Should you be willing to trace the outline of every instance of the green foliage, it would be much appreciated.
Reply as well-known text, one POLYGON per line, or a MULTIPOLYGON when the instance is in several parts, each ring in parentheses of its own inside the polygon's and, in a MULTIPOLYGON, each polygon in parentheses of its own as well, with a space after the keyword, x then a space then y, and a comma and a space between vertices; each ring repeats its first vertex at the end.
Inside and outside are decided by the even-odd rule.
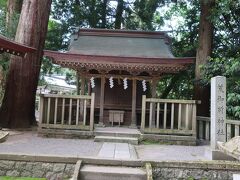
POLYGON ((163 23, 162 19, 161 21, 160 13, 155 11, 157 10, 157 8, 165 3, 165 1, 163 0, 136 0, 134 3, 134 9, 136 12, 137 17, 135 18, 139 18, 138 20, 139 25, 138 25, 140 29, 147 30, 154 30, 153 23, 153 21, 155 13, 156 13, 155 20, 157 20, 157 22, 163 23))
POLYGON ((18 24, 18 19, 19 21, 20 14, 17 13, 13 14, 12 19, 10 21, 12 22, 10 27, 7 28, 6 22, 7 8, 7 0, 0 0, 0 34, 5 36, 6 37, 13 39, 15 36, 18 24))
POLYGON ((6 32, 6 27, 5 29, 6 25, 6 14, 7 0, 0 0, 0 34, 5 34, 6 32))
POLYGON ((215 47, 214 51, 214 55, 217 57, 235 57, 235 55, 239 52, 240 52, 240 18, 239 20, 240 14, 240 2, 235 0, 228 0, 230 1, 222 0, 218 0, 216 4, 216 8, 212 10, 212 16, 210 17, 215 26, 215 30, 214 43, 215 47))
POLYGON ((204 77, 203 82, 204 84, 210 83, 210 78, 219 75, 225 76, 227 79, 227 116, 232 119, 236 119, 234 118, 240 119, 240 54, 238 53, 237 52, 236 57, 232 57, 212 58, 209 59, 207 64, 202 69, 204 77))
POLYGON ((187 71, 182 72, 176 75, 166 75, 162 77, 158 84, 157 89, 157 93, 160 98, 177 99, 192 99, 193 95, 193 90, 194 80, 193 82, 194 76, 194 71, 193 67, 189 67, 191 68, 187 71), (170 91, 167 95, 168 96, 163 96, 163 94, 168 87, 171 86, 170 91), (173 82, 174 77, 176 80, 174 81, 173 82))
MULTIPOLYGON (((178 17, 178 22, 177 26, 173 28, 169 34, 172 38, 172 51, 176 57, 196 57, 196 52, 198 40, 198 28, 199 24, 200 12, 199 2, 196 0, 188 2, 186 1, 180 1, 176 3, 169 4, 169 9, 163 16, 163 20, 167 20, 169 21, 174 20, 174 18, 178 17)), ((190 99, 193 97, 194 75, 194 66, 191 66, 188 71, 184 71, 176 75, 170 75, 162 77, 158 85, 158 94, 161 98, 182 99, 190 99), (162 93, 170 86, 172 87, 168 95, 162 97, 162 93), (172 80, 176 76, 179 78, 172 84, 172 80)))
POLYGON ((172 38, 173 36, 172 43, 172 49, 175 56, 180 57, 194 57, 196 56, 196 52, 198 41, 198 33, 200 14, 200 9, 198 0, 194 0, 190 2, 183 1, 173 5, 169 11, 168 10, 164 16, 164 19, 169 20, 170 20, 174 17, 179 17, 183 18, 183 22, 179 24, 177 28, 173 29, 172 33, 170 34, 172 38))

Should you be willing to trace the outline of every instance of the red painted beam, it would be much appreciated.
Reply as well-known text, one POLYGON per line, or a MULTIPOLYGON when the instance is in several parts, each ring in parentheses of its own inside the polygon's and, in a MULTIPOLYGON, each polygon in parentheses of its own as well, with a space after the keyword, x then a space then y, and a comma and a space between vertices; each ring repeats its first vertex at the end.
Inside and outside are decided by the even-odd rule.
POLYGON ((27 53, 31 53, 37 51, 37 49, 32 47, 27 46, 16 42, 6 38, 6 37, 0 35, 0 53, 7 52, 5 53, 9 53, 15 55, 22 56, 26 54, 27 53))

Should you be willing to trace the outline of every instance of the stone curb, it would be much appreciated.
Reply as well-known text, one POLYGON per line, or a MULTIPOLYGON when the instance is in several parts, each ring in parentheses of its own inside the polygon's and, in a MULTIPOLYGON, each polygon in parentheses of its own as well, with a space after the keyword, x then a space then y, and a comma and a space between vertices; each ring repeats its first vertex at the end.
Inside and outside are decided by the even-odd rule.
POLYGON ((145 165, 147 174, 147 180, 153 180, 153 178, 152 167, 150 163, 146 163, 145 165))
POLYGON ((80 160, 78 161, 77 162, 75 166, 74 173, 72 179, 73 180, 77 180, 81 177, 79 175, 81 167, 82 161, 80 160))
POLYGON ((75 164, 79 160, 81 160, 84 164, 107 165, 118 166, 141 167, 145 166, 146 163, 151 163, 152 167, 155 168, 181 168, 198 169, 221 170, 232 170, 239 171, 240 167, 240 162, 234 161, 220 161, 216 160, 210 161, 150 161, 138 159, 137 160, 121 159, 119 160, 103 158, 91 157, 70 157, 66 156, 64 157, 60 156, 42 155, 35 155, 9 154, 0 154, 0 160, 22 161, 33 162, 43 162, 64 163, 75 164))

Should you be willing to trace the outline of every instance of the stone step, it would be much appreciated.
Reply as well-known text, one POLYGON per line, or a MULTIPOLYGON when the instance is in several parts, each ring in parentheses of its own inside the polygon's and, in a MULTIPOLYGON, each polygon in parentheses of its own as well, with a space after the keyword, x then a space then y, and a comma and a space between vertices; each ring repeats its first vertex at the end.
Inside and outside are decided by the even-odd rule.
POLYGON ((9 135, 9 132, 3 131, 0 130, 0 143, 5 142, 3 141, 7 141, 6 140, 9 135))
POLYGON ((80 170, 80 174, 79 179, 84 180, 146 180, 147 178, 146 170, 139 168, 126 167, 116 166, 104 166, 88 165, 84 165, 80 170))
POLYGON ((119 132, 103 131, 96 131, 94 132, 95 136, 105 136, 120 137, 130 137, 139 138, 141 134, 139 133, 133 133, 123 132, 119 132))
POLYGON ((106 136, 95 136, 94 141, 97 142, 108 142, 123 143, 127 143, 135 145, 138 145, 138 138, 132 137, 122 137, 106 136))

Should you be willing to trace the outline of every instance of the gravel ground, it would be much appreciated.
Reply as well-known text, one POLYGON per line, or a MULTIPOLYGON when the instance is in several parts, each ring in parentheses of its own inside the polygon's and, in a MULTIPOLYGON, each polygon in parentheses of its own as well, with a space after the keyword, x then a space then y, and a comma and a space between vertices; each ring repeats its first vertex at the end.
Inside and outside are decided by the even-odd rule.
MULTIPOLYGON (((93 139, 68 139, 52 138, 48 138, 38 137, 36 131, 29 131, 25 132, 17 131, 10 131, 10 135, 6 141, 0 144, 0 154, 14 154, 37 155, 47 155, 76 157, 80 156, 83 157, 83 156, 87 157, 88 156, 97 157, 103 145, 103 142, 94 142, 93 139)), ((191 146, 169 145, 139 145, 135 147, 137 155, 139 159, 148 160, 155 160, 159 161, 166 160, 210 160, 210 150, 209 146, 191 146)))
POLYGON ((136 150, 139 157, 144 160, 184 160, 188 161, 201 160, 210 160, 210 155, 209 146, 191 146, 173 145, 140 145, 135 147, 136 150))
POLYGON ((13 131, 15 132, 10 132, 10 134, 6 142, 0 144, 0 153, 16 154, 31 154, 29 155, 43 154, 59 156, 65 155, 66 156, 70 156, 74 157, 79 156, 96 156, 100 150, 102 146, 102 143, 98 142, 94 142, 92 139, 88 140, 78 139, 71 139, 49 138, 38 137, 36 132, 31 131, 29 132, 21 132, 13 131))

